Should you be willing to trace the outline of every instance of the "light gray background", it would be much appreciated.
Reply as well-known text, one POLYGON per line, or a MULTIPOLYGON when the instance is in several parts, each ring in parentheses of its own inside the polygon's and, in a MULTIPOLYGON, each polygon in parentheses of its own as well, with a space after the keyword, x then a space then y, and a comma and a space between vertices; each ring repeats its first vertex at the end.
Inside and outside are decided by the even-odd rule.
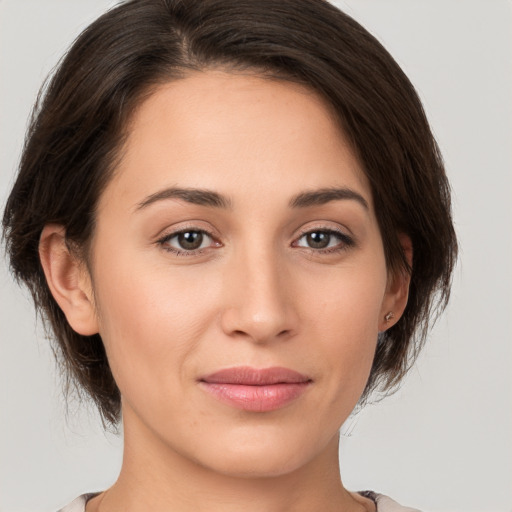
MULTIPOLYGON (((346 0, 336 2, 380 38, 417 86, 442 149, 454 191, 455 218, 461 246, 461 261, 456 272, 452 302, 442 320, 438 323, 419 362, 398 394, 350 419, 343 428, 341 456, 343 480, 350 489, 374 489, 428 512, 512 511, 512 326, 512 171, 512 3, 502 0, 346 0)), ((103 489, 113 481, 120 463, 121 440, 103 433, 97 416, 71 403, 68 421, 50 348, 35 320, 30 300, 11 280, 2 259, 0 267, 0 512, 53 511, 82 492, 103 489)), ((105 0, 0 0, 0 205, 4 204, 14 173, 29 112, 40 83, 78 32, 114 2, 105 0)))

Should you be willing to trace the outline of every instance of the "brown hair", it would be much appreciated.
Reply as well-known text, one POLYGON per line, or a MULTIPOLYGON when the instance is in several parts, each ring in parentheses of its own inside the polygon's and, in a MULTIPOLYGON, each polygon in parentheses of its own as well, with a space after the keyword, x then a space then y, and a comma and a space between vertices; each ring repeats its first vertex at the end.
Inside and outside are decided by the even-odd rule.
POLYGON ((18 176, 6 206, 3 219, 4 234, 13 274, 29 286, 37 308, 53 329, 66 374, 91 395, 107 422, 118 422, 120 411, 120 394, 111 373, 100 336, 81 336, 72 330, 50 292, 38 256, 39 237, 46 223, 58 223, 65 227, 67 242, 85 250, 94 228, 96 204, 113 171, 130 114, 155 85, 185 76, 187 70, 202 70, 212 67, 253 70, 262 75, 300 83, 316 91, 333 107, 370 181, 388 267, 393 272, 411 272, 409 300, 402 319, 379 337, 373 367, 362 400, 377 388, 389 391, 400 382, 422 347, 431 320, 447 303, 457 248, 450 212, 450 192, 441 157, 415 89, 396 63, 379 42, 355 21, 324 0, 130 0, 105 13, 80 35, 37 100, 26 139, 18 176), (400 232, 409 235, 413 246, 412 269, 407 265, 399 239, 400 232))

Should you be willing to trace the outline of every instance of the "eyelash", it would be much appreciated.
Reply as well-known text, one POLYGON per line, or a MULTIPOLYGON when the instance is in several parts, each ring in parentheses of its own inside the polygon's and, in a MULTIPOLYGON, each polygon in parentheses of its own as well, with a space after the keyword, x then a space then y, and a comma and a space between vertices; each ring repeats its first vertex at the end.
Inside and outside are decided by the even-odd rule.
MULTIPOLYGON (((292 244, 293 247, 301 247, 315 254, 329 254, 342 252, 356 245, 354 239, 340 230, 329 228, 320 228, 310 229, 301 233, 292 244), (335 237, 339 240, 338 244, 332 247, 322 248, 314 248, 296 245, 301 239, 314 233, 318 234, 320 233, 325 234, 331 237, 335 237)), ((166 251, 172 253, 177 256, 194 256, 202 254, 206 250, 212 246, 190 250, 180 249, 168 245, 171 240, 185 233, 198 233, 211 239, 217 248, 223 244, 215 240, 215 237, 206 230, 195 228, 188 228, 168 234, 157 240, 157 244, 161 246, 166 251)))
POLYGON ((183 234, 188 233, 198 233, 211 239, 216 246, 219 247, 221 246, 220 242, 217 242, 212 234, 202 229, 194 228, 187 228, 166 235, 158 240, 157 239, 157 243, 166 251, 172 253, 177 256, 182 256, 186 257, 199 255, 203 253, 205 249, 211 248, 211 245, 207 247, 192 250, 180 249, 168 245, 171 240, 183 234))
POLYGON ((326 234, 330 237, 334 237, 338 239, 339 243, 332 247, 322 248, 312 248, 304 247, 302 248, 308 249, 315 254, 329 254, 342 252, 356 245, 355 240, 344 232, 338 229, 317 227, 317 228, 309 229, 301 233, 293 244, 295 247, 303 247, 295 245, 295 244, 303 238, 314 233, 319 234, 319 233, 326 234))

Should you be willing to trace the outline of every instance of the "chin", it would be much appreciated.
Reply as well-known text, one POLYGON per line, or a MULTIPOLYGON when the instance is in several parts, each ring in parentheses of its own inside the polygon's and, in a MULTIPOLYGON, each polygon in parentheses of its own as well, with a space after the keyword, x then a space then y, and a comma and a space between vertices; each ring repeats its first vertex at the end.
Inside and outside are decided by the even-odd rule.
POLYGON ((339 441, 337 433, 324 443, 310 443, 314 436, 295 436, 289 432, 284 436, 273 436, 268 433, 254 432, 253 436, 241 438, 236 436, 230 436, 227 443, 210 444, 209 449, 205 450, 200 447, 201 459, 202 465, 211 469, 220 474, 233 477, 244 478, 267 478, 283 476, 292 473, 313 462, 317 457, 321 457, 328 444, 339 441))
POLYGON ((216 461, 214 469, 217 473, 236 478, 250 478, 259 479, 280 477, 294 472, 304 465, 306 461, 302 460, 302 457, 293 456, 290 454, 286 455, 274 454, 270 456, 266 453, 262 454, 247 454, 243 453, 232 457, 228 456, 216 461))

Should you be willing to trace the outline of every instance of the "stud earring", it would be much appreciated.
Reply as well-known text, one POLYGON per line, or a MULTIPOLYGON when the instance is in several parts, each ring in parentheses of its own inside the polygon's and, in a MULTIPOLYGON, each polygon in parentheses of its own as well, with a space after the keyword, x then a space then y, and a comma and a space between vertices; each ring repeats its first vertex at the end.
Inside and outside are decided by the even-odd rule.
POLYGON ((391 311, 387 313, 384 318, 386 322, 388 322, 392 319, 393 319, 395 315, 393 315, 395 314, 391 311))

